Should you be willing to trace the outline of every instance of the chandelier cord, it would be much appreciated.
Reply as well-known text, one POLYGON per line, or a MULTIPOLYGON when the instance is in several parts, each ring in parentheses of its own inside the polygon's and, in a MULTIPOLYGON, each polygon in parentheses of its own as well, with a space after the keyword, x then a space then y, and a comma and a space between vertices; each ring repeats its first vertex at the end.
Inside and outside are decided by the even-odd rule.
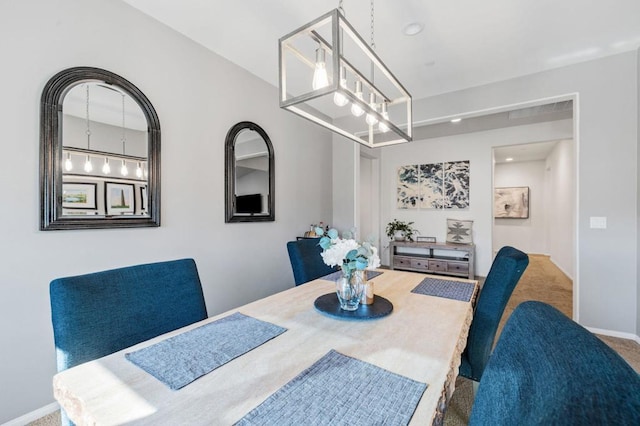
POLYGON ((123 155, 126 155, 125 148, 126 139, 125 128, 125 95, 121 93, 122 97, 122 137, 123 151, 123 155))
POLYGON ((89 99, 90 95, 89 84, 86 84, 86 123, 87 145, 87 150, 90 150, 90 137, 91 133, 90 126, 89 105, 89 99))
POLYGON ((345 16, 346 16, 346 15, 343 8, 343 0, 339 0, 338 10, 345 16))
POLYGON ((375 35, 374 28, 374 0, 371 0, 370 5, 371 3, 370 30, 370 44, 371 48, 375 51, 376 47, 374 39, 374 33, 375 35))
MULTIPOLYGON (((375 51, 376 47, 374 39, 375 32, 374 23, 374 0, 371 0, 370 3, 371 7, 370 24, 370 45, 372 50, 375 51)), ((372 83, 375 82, 375 77, 374 75, 375 71, 375 67, 373 61, 371 61, 371 79, 372 83)))

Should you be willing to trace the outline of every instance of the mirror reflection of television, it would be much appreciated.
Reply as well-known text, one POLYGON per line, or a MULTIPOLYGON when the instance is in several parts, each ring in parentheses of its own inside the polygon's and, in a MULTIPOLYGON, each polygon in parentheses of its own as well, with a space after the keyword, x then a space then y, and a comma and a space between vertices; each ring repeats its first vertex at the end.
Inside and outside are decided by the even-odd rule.
POLYGON ((253 214, 262 212, 262 198, 261 194, 249 194, 247 195, 240 195, 236 196, 236 213, 243 214, 253 214))

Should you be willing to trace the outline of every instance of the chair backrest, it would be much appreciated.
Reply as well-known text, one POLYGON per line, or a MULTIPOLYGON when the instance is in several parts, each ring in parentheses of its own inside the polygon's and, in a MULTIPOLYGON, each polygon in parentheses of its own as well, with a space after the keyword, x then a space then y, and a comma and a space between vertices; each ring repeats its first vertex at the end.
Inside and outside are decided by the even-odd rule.
POLYGON ((134 266, 77 276, 55 279, 50 284, 50 295, 58 371, 107 355, 143 341, 207 318, 207 313, 198 272, 193 258, 134 266))
POLYGON ((470 417, 470 425, 593 425, 640 425, 640 376, 615 352, 594 335, 554 308, 541 302, 528 301, 521 304, 514 310, 503 330, 481 380, 470 417))
POLYGON ((490 356, 498 327, 505 308, 513 291, 529 262, 528 256, 521 251, 509 246, 505 246, 500 249, 493 262, 478 298, 463 357, 460 374, 473 380, 479 381, 490 356))
POLYGON ((295 286, 299 285, 313 280, 338 270, 325 264, 321 256, 322 249, 319 245, 319 237, 312 239, 303 239, 287 242, 287 248, 294 276, 295 286))

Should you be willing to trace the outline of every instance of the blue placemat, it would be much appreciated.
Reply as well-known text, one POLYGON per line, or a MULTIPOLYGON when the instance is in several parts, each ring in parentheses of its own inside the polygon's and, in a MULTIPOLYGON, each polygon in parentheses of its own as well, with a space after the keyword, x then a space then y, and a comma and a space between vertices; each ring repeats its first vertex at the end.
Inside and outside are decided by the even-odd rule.
MULTIPOLYGON (((342 276, 342 271, 338 271, 334 272, 319 278, 319 279, 331 281, 335 281, 342 276)), ((365 270, 365 273, 368 281, 382 274, 383 272, 376 271, 370 270, 365 270)))
POLYGON ((427 385, 331 350, 319 360, 273 394, 239 421, 236 425, 334 425, 339 426, 402 425, 408 424, 427 385))
POLYGON ((235 313, 228 316, 139 350, 124 355, 127 359, 164 383, 173 390, 179 389, 235 358, 255 348, 286 331, 286 329, 239 313, 235 313))
POLYGON ((426 278, 410 292, 421 294, 458 300, 467 302, 470 301, 475 289, 475 284, 471 283, 456 281, 431 278, 426 278))

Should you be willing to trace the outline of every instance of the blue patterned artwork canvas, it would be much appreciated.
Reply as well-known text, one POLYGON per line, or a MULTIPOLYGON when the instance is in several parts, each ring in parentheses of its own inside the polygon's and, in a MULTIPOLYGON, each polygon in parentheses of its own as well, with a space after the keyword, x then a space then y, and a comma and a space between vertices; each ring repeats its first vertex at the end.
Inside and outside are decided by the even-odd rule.
POLYGON ((418 166, 419 174, 420 199, 421 198, 420 208, 425 209, 439 209, 443 208, 443 191, 444 187, 443 172, 443 163, 435 163, 431 164, 423 164, 418 166))
POLYGON ((469 207, 469 187, 470 175, 469 171, 470 161, 458 161, 456 162, 448 162, 444 163, 443 176, 444 174, 444 189, 443 206, 447 209, 464 209, 469 207))
POLYGON ((449 162, 402 166, 398 168, 397 183, 397 209, 465 209, 469 207, 470 161, 449 162))
POLYGON ((398 168, 397 185, 397 207, 400 209, 414 209, 418 207, 419 199, 419 182, 417 169, 419 168, 413 164, 409 166, 402 166, 398 168))

